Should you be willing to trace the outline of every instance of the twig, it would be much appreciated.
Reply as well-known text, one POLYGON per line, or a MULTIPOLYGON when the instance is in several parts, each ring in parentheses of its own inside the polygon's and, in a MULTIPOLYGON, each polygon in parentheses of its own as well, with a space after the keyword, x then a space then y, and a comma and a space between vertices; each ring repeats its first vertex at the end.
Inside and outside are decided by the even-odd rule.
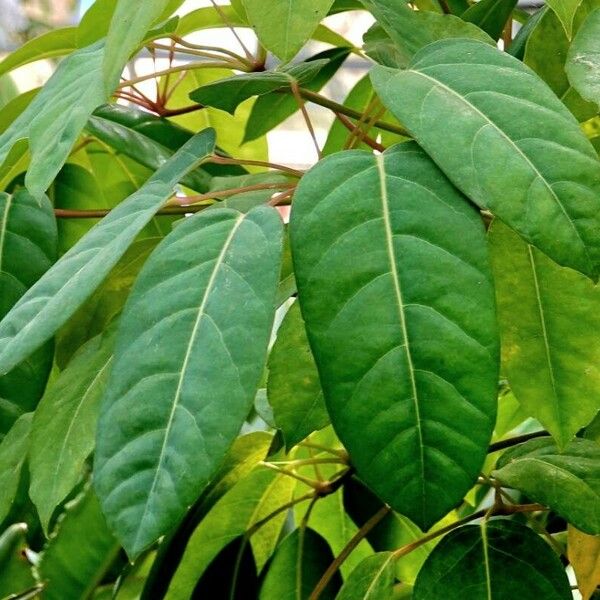
POLYGON ((300 93, 298 83, 294 80, 291 84, 291 89, 295 99, 302 114, 313 142, 319 161, 322 157, 322 154, 313 125, 306 109, 305 102, 300 93))
POLYGON ((492 444, 488 447, 488 453, 491 453, 507 448, 523 443, 530 440, 550 436, 550 434, 546 431, 539 431, 537 432, 531 433, 518 436, 504 440, 499 441, 492 444))
MULTIPOLYGON (((385 152, 385 147, 369 136, 365 133, 363 137, 362 141, 372 148, 380 152, 385 152)), ((340 121, 347 129, 353 133, 358 129, 356 125, 347 117, 340 113, 335 113, 337 117, 340 121)))

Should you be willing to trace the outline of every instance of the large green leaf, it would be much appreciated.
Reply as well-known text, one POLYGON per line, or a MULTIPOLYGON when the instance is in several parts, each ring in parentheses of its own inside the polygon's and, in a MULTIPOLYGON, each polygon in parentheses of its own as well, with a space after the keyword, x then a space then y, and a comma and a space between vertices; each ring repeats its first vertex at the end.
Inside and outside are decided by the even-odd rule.
POLYGON ((67 320, 98 286, 125 252, 137 235, 166 201, 181 177, 210 154, 214 147, 214 131, 205 130, 192 138, 134 194, 116 208, 96 226, 52 267, 21 299, 0 324, 0 338, 2 345, 0 356, 0 373, 6 373, 50 337, 67 320))
MULTIPOLYGON (((56 259, 57 249, 57 229, 52 207, 47 198, 43 197, 39 203, 23 189, 12 195, 0 194, 0 317, 4 317, 21 296, 43 275, 56 259)), ((50 342, 0 378, 0 440, 20 415, 34 409, 43 393, 52 363, 53 346, 50 342)))
POLYGON ((600 9, 595 9, 587 18, 582 25, 569 49, 566 66, 566 72, 572 85, 584 99, 594 103, 600 106, 600 9))
POLYGON ((569 269, 557 265, 536 249, 522 241, 516 234, 500 222, 494 221, 489 234, 490 249, 495 278, 504 370, 512 390, 528 415, 537 418, 552 434, 561 447, 572 439, 579 429, 589 423, 600 409, 600 345, 597 334, 600 324, 600 289, 585 277, 569 269))
POLYGON ((240 103, 254 96, 259 96, 288 88, 293 84, 302 85, 312 79, 328 62, 324 59, 299 63, 284 67, 278 70, 241 74, 207 84, 191 92, 190 97, 194 101, 206 106, 211 106, 233 114, 240 103))
POLYGON ((117 558, 120 548, 117 541, 108 529, 97 499, 89 485, 84 493, 67 505, 66 510, 42 553, 38 569, 41 580, 45 582, 44 599, 53 600, 61 600, 81 598, 88 598, 109 570, 113 561, 117 558))
POLYGON ((572 33, 574 17, 578 7, 582 4, 582 0, 546 0, 547 4, 550 8, 557 16, 563 26, 568 37, 570 40, 572 33))
MULTIPOLYGON (((272 505, 271 496, 287 477, 265 468, 259 468, 243 479, 218 501, 211 512, 201 521, 187 545, 179 567, 165 596, 166 600, 179 600, 183 598, 190 598, 196 581, 218 553, 230 542, 278 508, 280 504, 272 505)), ((150 600, 154 596, 147 596, 150 600)))
POLYGON ((268 364, 269 372, 267 388, 269 403, 273 410, 275 423, 282 431, 288 448, 294 446, 314 431, 325 427, 329 422, 317 369, 310 348, 298 303, 292 305, 279 328, 277 338, 270 355, 268 364))
MULTIPOLYGON (((334 559, 331 549, 325 540, 313 530, 308 527, 295 530, 283 540, 267 569, 258 598, 262 600, 278 599, 283 600, 307 600, 322 576, 334 559)), ((332 600, 341 586, 341 577, 337 571, 331 581, 319 597, 324 600, 332 600)))
POLYGON ((493 476, 503 484, 517 489, 525 493, 532 500, 546 505, 580 530, 591 535, 600 535, 600 446, 591 440, 577 439, 572 442, 561 452, 553 441, 546 438, 529 441, 504 453, 498 461, 497 470, 493 471, 493 476))
POLYGON ((444 15, 428 11, 416 11, 409 7, 407 0, 361 0, 365 7, 370 10, 396 45, 398 52, 397 58, 401 61, 399 66, 407 66, 416 52, 436 40, 447 38, 472 38, 486 43, 493 44, 493 40, 480 28, 453 15, 444 15))
POLYGON ((24 468, 30 443, 30 433, 33 413, 26 413, 17 420, 0 444, 0 524, 3 523, 17 497, 19 489, 23 482, 24 468))
POLYGON ((400 71, 378 66, 371 72, 374 85, 382 100, 440 166, 456 186, 480 206, 487 208, 528 241, 560 264, 574 268, 597 280, 600 267, 600 239, 597 234, 600 223, 600 163, 592 146, 582 133, 573 117, 541 80, 518 60, 485 44, 468 40, 443 40, 429 46, 417 55, 409 69, 400 71))
POLYGON ((392 552, 382 552, 366 558, 354 569, 337 596, 335 600, 393 600, 393 588, 395 581, 393 556, 392 552))
POLYGON ((481 0, 469 8, 461 15, 463 20, 473 23, 482 29, 495 40, 499 39, 510 16, 517 3, 517 0, 481 0))
POLYGON ((276 210, 262 206, 245 215, 229 209, 210 211, 185 220, 158 246, 141 271, 122 315, 111 377, 103 403, 96 458, 96 485, 107 519, 132 558, 161 536, 174 528, 209 481, 248 414, 262 370, 272 323, 281 252, 282 224, 276 210), (146 465, 140 478, 140 464, 146 465), (119 421, 118 431, 111 425, 119 421))
POLYGON ((312 36, 320 22, 327 14, 334 0, 242 0, 249 21, 254 28, 261 43, 264 47, 285 62, 294 57, 305 43, 312 36))
POLYGON ((296 192, 291 219, 291 239, 300 302, 332 422, 361 478, 387 503, 426 529, 455 505, 471 487, 484 460, 495 417, 498 348, 493 292, 483 226, 477 214, 416 144, 400 144, 379 157, 357 150, 328 157, 304 176, 296 192))
POLYGON ((30 496, 37 508, 43 528, 47 531, 54 511, 80 480, 84 472, 85 461, 93 451, 100 401, 112 362, 113 332, 109 331, 89 341, 75 356, 66 368, 49 386, 36 411, 33 421, 29 454, 31 480, 30 496))
POLYGON ((414 600, 459 600, 467 597, 471 600, 540 600, 570 600, 572 596, 569 583, 560 560, 548 544, 527 527, 508 520, 484 521, 480 524, 462 527, 453 531, 444 537, 425 563, 416 582, 413 594, 414 600))

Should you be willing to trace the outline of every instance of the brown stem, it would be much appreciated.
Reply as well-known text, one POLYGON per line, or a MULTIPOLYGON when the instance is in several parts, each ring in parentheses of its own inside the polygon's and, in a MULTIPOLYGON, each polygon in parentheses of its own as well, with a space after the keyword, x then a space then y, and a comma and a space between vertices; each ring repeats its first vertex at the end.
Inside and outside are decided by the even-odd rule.
POLYGON ((244 159, 238 159, 216 155, 205 161, 218 164, 231 165, 242 165, 259 166, 281 171, 295 177, 300 178, 304 175, 304 172, 284 165, 269 162, 265 161, 244 159))
POLYGON ((220 191, 216 191, 203 194, 188 196, 176 197, 171 199, 170 204, 194 204, 199 202, 216 198, 227 198, 242 193, 263 190, 277 190, 295 188, 296 184, 290 183, 263 183, 239 187, 220 191))
POLYGON ((333 562, 329 566, 315 587, 308 600, 317 600, 321 595, 339 568, 347 558, 358 545, 370 532, 391 510, 388 506, 384 506, 363 525, 356 534, 352 537, 333 562))
MULTIPOLYGON (((349 118, 344 115, 340 113, 335 113, 337 117, 344 126, 354 135, 357 129, 359 129, 349 118)), ((369 136, 365 133, 363 133, 361 142, 362 141, 372 148, 376 150, 381 152, 385 151, 385 147, 369 136)))
POLYGON ((300 93, 300 89, 297 82, 294 80, 291 84, 291 89, 303 117, 312 140, 319 160, 322 158, 322 154, 316 135, 313 125, 307 111, 303 97, 300 93))
MULTIPOLYGON (((108 215, 113 209, 78 210, 62 209, 54 209, 55 218, 68 219, 79 219, 102 218, 108 215)), ((181 215, 198 212, 208 207, 210 205, 204 205, 202 206, 174 206, 163 208, 155 214, 159 216, 176 215, 181 215)))
POLYGON ((504 440, 499 441, 492 444, 488 447, 488 453, 492 453, 501 450, 523 443, 532 439, 547 437, 550 435, 547 431, 539 431, 537 432, 531 433, 518 436, 504 440))

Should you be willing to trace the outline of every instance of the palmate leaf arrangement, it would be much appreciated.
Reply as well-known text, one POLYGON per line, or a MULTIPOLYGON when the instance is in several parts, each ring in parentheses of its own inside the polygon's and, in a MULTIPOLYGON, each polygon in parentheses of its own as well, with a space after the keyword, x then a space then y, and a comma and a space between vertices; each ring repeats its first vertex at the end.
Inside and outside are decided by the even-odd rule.
POLYGON ((600 310, 600 116, 600 0, 553 1, 530 16, 509 0, 359 0, 238 0, 173 17, 182 0, 97 0, 79 26, 52 31, 27 43, 0 63, 1 75, 35 60, 62 57, 54 74, 42 88, 16 97, 0 110, 0 280, 1 284, 0 363, 0 597, 74 599, 84 598, 317 600, 568 599, 576 588, 588 600, 600 582, 600 310), (305 172, 267 161, 266 134, 298 110, 312 127, 305 103, 322 105, 337 116, 316 166, 305 172), (254 28, 259 52, 201 46, 185 37, 207 28, 254 28), (321 21, 347 9, 369 11, 376 20, 357 49, 321 21), (341 105, 320 92, 349 56, 372 65, 341 105), (142 77, 120 78, 126 63, 143 50, 187 59, 142 77), (330 47, 305 61, 295 57, 311 38, 330 47), (137 84, 156 79, 156 97, 142 93, 137 84), (283 224, 278 207, 292 205, 289 224, 283 224), (522 26, 511 40, 514 21, 522 26))

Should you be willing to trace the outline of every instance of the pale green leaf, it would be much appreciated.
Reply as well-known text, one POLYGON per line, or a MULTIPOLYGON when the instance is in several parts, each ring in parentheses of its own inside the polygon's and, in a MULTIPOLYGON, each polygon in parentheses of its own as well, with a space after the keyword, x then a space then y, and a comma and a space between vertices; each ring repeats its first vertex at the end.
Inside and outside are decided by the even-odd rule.
POLYGON ((245 215, 229 209, 208 211, 183 221, 158 247, 145 264, 135 284, 122 315, 112 371, 102 408, 95 465, 96 487, 109 523, 132 558, 177 524, 215 472, 248 415, 262 371, 271 330, 280 263, 282 226, 278 213, 270 207, 260 207, 245 215), (140 478, 139 465, 146 465, 140 478))
POLYGON ((295 195, 290 228, 299 299, 332 422, 359 475, 384 501, 425 529, 447 513, 471 487, 482 465, 495 421, 498 347, 493 292, 483 226, 478 215, 416 144, 400 144, 378 157, 358 150, 327 157, 303 177, 295 195))
POLYGON ((261 44, 285 63, 295 56, 304 44, 312 36, 320 22, 327 14, 334 0, 242 0, 249 21, 255 30, 261 44))
POLYGON ((454 530, 444 537, 434 550, 424 565, 415 584, 413 595, 414 600, 494 600, 568 600, 572 598, 569 583, 559 558, 547 543, 525 526, 508 520, 488 521, 484 520, 478 525, 470 525, 454 530))
POLYGON ((451 38, 470 38, 491 44, 495 43, 485 32, 475 25, 464 21, 454 15, 444 15, 427 11, 416 11, 409 7, 406 0, 361 0, 365 7, 370 10, 396 45, 398 52, 397 59, 401 60, 401 66, 407 66, 416 52, 431 43, 440 39, 451 38))
POLYGON ((591 536, 581 532, 569 524, 568 529, 568 558, 576 576, 579 590, 582 596, 582 600, 589 600, 596 589, 600 584, 600 536, 591 536))
POLYGON ((176 184, 185 174, 209 155, 214 149, 214 131, 205 130, 192 138, 136 192, 112 211, 50 269, 21 299, 0 324, 0 338, 2 345, 0 356, 0 373, 7 372, 54 334, 59 327, 63 325, 100 284, 139 233, 171 195, 176 184))
POLYGON ((580 130, 576 120, 541 80, 518 60, 488 45, 468 40, 443 40, 430 45, 416 56, 410 68, 402 72, 378 66, 371 72, 374 86, 382 100, 449 177, 455 185, 481 207, 487 208, 526 240, 557 262, 597 279, 600 267, 600 239, 597 234, 600 223, 600 164, 593 147, 580 130))
POLYGON ((56 530, 50 538, 43 551, 38 569, 41 580, 45 582, 43 597, 49 600, 59 600, 88 598, 107 573, 118 554, 120 547, 117 541, 108 529, 97 499, 89 485, 84 493, 68 504, 65 512, 58 524, 56 530))
POLYGON ((24 556, 24 552, 27 547, 27 526, 24 522, 12 525, 0 535, 0 597, 4 599, 8 598, 12 595, 26 592, 34 588, 36 583, 31 566, 24 556))
POLYGON ((600 9, 595 9, 587 18, 582 25, 569 49, 566 66, 566 71, 570 82, 583 98, 600 106, 600 9))
POLYGON ((547 438, 539 438, 515 447, 504 453, 498 461, 497 469, 491 474, 503 484, 522 491, 531 500, 547 506, 581 531, 593 535, 600 535, 600 447, 591 440, 577 439, 572 442, 561 452, 553 441, 547 438))
POLYGON ((274 492, 274 486, 281 485, 287 476, 278 474, 269 469, 259 468, 243 479, 218 501, 211 512, 199 524, 186 547, 185 552, 165 597, 166 600, 178 600, 191 597, 195 583, 217 554, 230 542, 247 531, 252 526, 270 514, 278 506, 271 506, 268 496, 274 492))
POLYGON ((31 480, 30 487, 30 496, 37 508, 42 525, 47 532, 54 511, 82 478, 85 462, 93 451, 100 401, 112 362, 113 332, 109 330, 88 342, 74 357, 65 370, 51 382, 35 413, 32 427, 29 460, 31 480))
MULTIPOLYGON (((322 576, 334 559, 333 553, 325 540, 311 528, 302 528, 295 530, 282 541, 268 567, 258 595, 259 600, 307 600, 322 576)), ((323 590, 319 597, 323 600, 333 600, 341 585, 341 575, 336 571, 328 586, 323 590)))
POLYGON ((273 411, 276 426, 282 430, 287 447, 290 448, 300 442, 311 433, 328 425, 329 420, 324 401, 318 373, 310 348, 298 302, 292 305, 279 328, 277 337, 269 358, 268 365, 269 372, 267 388, 268 399, 273 411))
POLYGON ((0 524, 3 523, 17 497, 24 473, 24 467, 30 442, 30 435, 33 413, 26 413, 17 420, 0 444, 0 524))
POLYGON ((546 4, 554 11, 563 26, 566 33, 569 39, 571 38, 574 18, 577 9, 582 2, 582 0, 546 0, 546 4))
POLYGON ((560 446, 567 444, 580 428, 588 424, 600 408, 600 344, 596 333, 600 327, 600 289, 584 276, 554 263, 538 250, 524 242, 512 231, 500 222, 495 220, 489 232, 490 251, 495 280, 504 369, 512 390, 527 415, 536 418, 555 438, 560 446))
POLYGON ((395 582, 393 552, 382 552, 366 558, 354 569, 337 596, 335 600, 394 600, 393 587, 395 582))

